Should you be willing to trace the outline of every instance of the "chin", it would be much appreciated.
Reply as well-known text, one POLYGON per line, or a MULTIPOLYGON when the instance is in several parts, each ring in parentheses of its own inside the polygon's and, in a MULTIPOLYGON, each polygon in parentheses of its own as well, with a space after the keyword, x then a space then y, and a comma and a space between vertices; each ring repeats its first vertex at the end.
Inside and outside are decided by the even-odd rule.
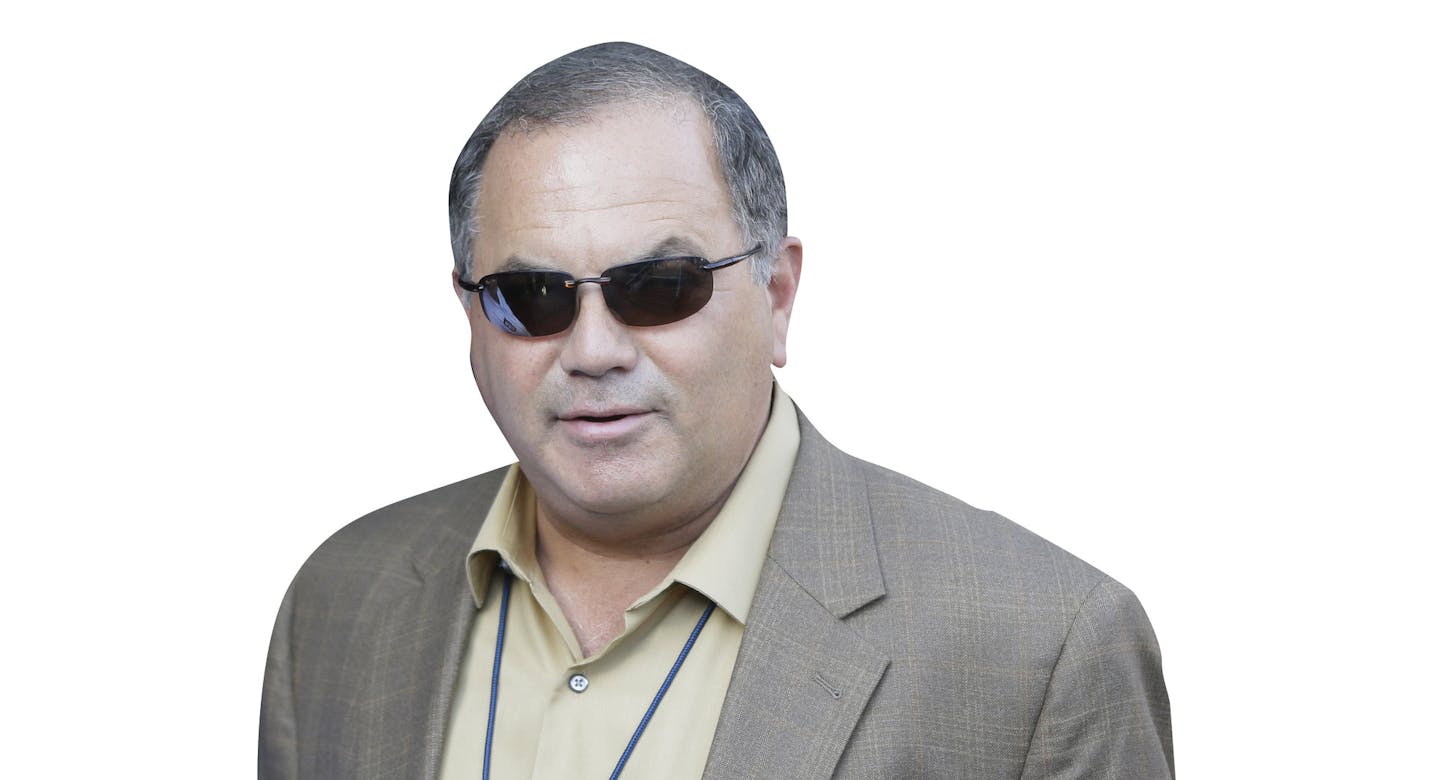
POLYGON ((674 485, 679 482, 678 476, 665 467, 674 463, 672 459, 651 456, 642 458, 589 458, 583 463, 548 471, 548 477, 564 500, 584 512, 599 515, 617 515, 632 514, 671 500, 674 485))
POLYGON ((632 514, 653 506, 666 504, 670 491, 660 487, 666 482, 656 478, 653 471, 648 478, 592 479, 568 486, 567 494, 578 507, 591 514, 618 515, 632 514))

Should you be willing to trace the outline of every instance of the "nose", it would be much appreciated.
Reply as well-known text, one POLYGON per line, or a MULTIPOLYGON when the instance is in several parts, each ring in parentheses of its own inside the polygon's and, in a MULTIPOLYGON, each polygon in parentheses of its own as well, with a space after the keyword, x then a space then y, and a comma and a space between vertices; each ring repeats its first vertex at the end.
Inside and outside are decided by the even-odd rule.
POLYGON ((569 374, 599 377, 611 371, 627 371, 634 368, 638 360, 639 352, 629 328, 614 317, 605 304, 600 284, 583 284, 577 291, 577 316, 568 332, 560 356, 560 367, 569 374))

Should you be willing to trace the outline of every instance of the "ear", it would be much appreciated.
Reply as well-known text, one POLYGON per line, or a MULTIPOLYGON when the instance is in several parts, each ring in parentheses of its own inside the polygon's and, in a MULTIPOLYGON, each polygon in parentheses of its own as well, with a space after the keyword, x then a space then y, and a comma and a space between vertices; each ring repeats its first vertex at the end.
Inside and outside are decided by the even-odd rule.
POLYGON ((789 235, 782 241, 774 262, 771 277, 767 289, 770 298, 773 336, 772 362, 775 367, 783 367, 787 362, 786 343, 788 328, 802 269, 803 251, 800 239, 789 235))

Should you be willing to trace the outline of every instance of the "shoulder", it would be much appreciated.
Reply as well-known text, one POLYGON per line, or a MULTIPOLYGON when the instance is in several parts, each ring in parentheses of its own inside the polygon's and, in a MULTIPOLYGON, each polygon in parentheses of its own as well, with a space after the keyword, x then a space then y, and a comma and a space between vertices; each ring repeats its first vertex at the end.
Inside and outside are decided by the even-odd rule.
MULTIPOLYGON (((373 760, 373 734, 392 734, 396 723, 414 720, 414 703, 429 700, 431 664, 442 664, 464 624, 450 621, 469 608, 463 562, 505 473, 503 469, 432 490, 369 513, 336 532, 312 554, 294 578, 277 615, 266 664, 260 735, 260 774, 265 777, 354 776, 359 765, 381 772, 373 760)), ((400 764, 408 753, 397 749, 384 760, 400 764)))
POLYGON ((387 574, 414 576, 421 569, 446 561, 463 560, 506 473, 502 468, 425 492, 378 509, 344 526, 320 545, 302 567, 295 579, 294 588, 340 585, 342 581, 373 579, 387 574))
MULTIPOLYGON (((840 470, 863 486, 884 595, 846 618, 846 623, 891 660, 888 673, 870 706, 885 724, 912 723, 925 741, 937 721, 954 726, 933 748, 938 756, 958 744, 986 745, 992 754, 982 773, 1033 776, 1172 776, 1168 694, 1164 685, 1159 646, 1141 603, 1129 589, 1076 556, 995 512, 979 509, 906 476, 832 450, 840 470), (936 669, 951 669, 952 675, 935 675, 936 669)), ((953 756, 957 762, 972 761, 972 756, 953 756)))
POLYGON ((1011 653, 1022 644, 1042 669, 1054 663, 1066 645, 1094 638, 1135 643, 1158 650, 1149 621, 1138 598, 1129 588, 1079 557, 997 513, 978 508, 896 472, 860 461, 860 469, 866 476, 874 533, 888 597, 923 614, 966 623, 974 628, 1004 626, 1011 653))
POLYGON ((1140 602, 1128 588, 1084 560, 997 513, 978 508, 899 473, 840 453, 849 462, 846 470, 863 484, 885 597, 852 617, 855 626, 909 636, 907 653, 931 659, 953 653, 970 658, 1005 659, 1002 664, 1024 670, 1031 680, 1046 679, 1066 647, 1087 636, 1144 648, 1158 656, 1158 647, 1140 602))
POLYGON ((847 582, 866 572, 883 583, 869 593, 884 592, 892 609, 908 603, 922 614, 943 615, 955 607, 974 609, 995 620, 1014 620, 1021 630, 1061 635, 1089 593, 1109 578, 1088 563, 1000 514, 978 508, 902 474, 849 455, 827 441, 801 413, 801 444, 786 499, 788 508, 776 530, 776 545, 785 547, 778 555, 805 579, 831 591, 830 583, 847 582))
MULTIPOLYGON (((855 458, 858 472, 864 475, 877 545, 895 563, 906 562, 906 569, 944 578, 946 573, 963 578, 975 589, 1056 597, 1075 609, 1091 591, 1112 579, 1085 561, 996 512, 980 509, 904 475, 855 458)), ((887 580, 891 579, 892 566, 887 566, 887 580)))

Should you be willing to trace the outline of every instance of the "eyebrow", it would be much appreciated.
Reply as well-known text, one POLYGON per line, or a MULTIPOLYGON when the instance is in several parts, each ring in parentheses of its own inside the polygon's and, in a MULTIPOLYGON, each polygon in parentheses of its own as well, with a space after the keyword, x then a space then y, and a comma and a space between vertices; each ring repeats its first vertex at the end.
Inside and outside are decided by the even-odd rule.
POLYGON ((497 273, 521 271, 555 270, 554 268, 543 263, 516 256, 511 256, 492 273, 497 273))
MULTIPOLYGON (((629 259, 617 258, 609 265, 615 265, 652 259, 671 257, 704 257, 703 252, 697 243, 691 239, 673 235, 656 242, 649 249, 629 259)), ((494 271, 498 272, 529 271, 551 271, 556 270, 553 264, 529 259, 516 255, 512 255, 494 271)))
POLYGON ((697 243, 687 238, 672 235, 656 243, 646 252, 641 255, 639 259, 651 259, 665 257, 690 256, 703 257, 703 252, 699 247, 697 243))

